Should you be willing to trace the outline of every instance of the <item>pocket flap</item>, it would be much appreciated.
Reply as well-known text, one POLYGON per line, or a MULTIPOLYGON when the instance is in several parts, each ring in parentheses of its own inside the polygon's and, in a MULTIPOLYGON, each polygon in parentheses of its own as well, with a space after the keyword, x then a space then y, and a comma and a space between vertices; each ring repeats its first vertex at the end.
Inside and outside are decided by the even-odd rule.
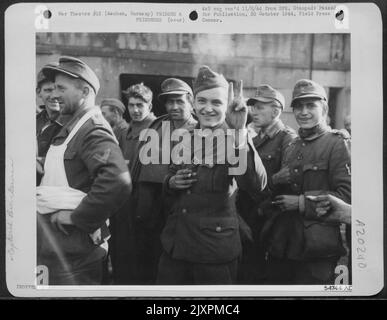
POLYGON ((236 217, 225 217, 221 218, 215 217, 208 217, 204 218, 201 218, 200 221, 199 225, 201 230, 207 229, 210 230, 217 232, 221 232, 225 230, 232 230, 237 228, 238 226, 238 221, 236 217))
POLYGON ((303 167, 303 171, 311 170, 315 171, 320 170, 324 170, 328 169, 328 163, 324 161, 325 162, 319 161, 321 162, 309 163, 304 165, 303 167))
POLYGON ((263 153, 260 155, 261 159, 270 160, 274 159, 275 157, 275 153, 263 153))

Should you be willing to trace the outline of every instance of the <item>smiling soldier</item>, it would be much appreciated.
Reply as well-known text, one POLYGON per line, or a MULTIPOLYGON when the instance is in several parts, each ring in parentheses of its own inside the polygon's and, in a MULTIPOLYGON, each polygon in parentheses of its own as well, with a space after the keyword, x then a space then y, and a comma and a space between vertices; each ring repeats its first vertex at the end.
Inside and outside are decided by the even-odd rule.
MULTIPOLYGON (((235 193, 237 186, 249 191, 252 196, 256 196, 266 185, 266 173, 258 155, 245 134, 240 137, 235 133, 234 149, 247 153, 247 166, 241 175, 229 175, 230 164, 226 162, 209 164, 202 162, 192 152, 191 164, 181 165, 175 164, 170 166, 170 174, 165 178, 164 188, 169 206, 167 221, 161 236, 163 251, 159 264, 157 284, 172 285, 197 284, 235 284, 237 270, 238 258, 241 252, 241 244, 238 219, 235 208, 235 193)), ((242 85, 238 86, 239 92, 234 100, 232 85, 229 85, 223 76, 214 72, 206 66, 202 66, 194 83, 194 109, 200 124, 197 131, 191 132, 188 144, 192 144, 195 138, 206 139, 205 131, 211 135, 217 130, 225 132, 229 129, 233 129, 238 132, 246 132, 247 109, 242 96, 242 85)))
POLYGON ((99 89, 99 81, 92 69, 81 60, 71 57, 60 57, 58 64, 46 65, 43 69, 44 74, 55 80, 55 90, 52 97, 59 103, 61 115, 69 115, 70 119, 61 129, 52 142, 46 156, 42 181, 37 190, 37 216, 38 220, 37 243, 38 264, 47 266, 49 273, 49 285, 100 285, 102 280, 102 262, 106 255, 106 241, 108 237, 107 219, 117 211, 131 192, 131 182, 128 170, 111 128, 103 117, 99 108, 95 106, 95 97, 99 89))
POLYGON ((348 203, 351 201, 350 150, 350 142, 348 133, 344 130, 332 130, 326 123, 328 108, 326 92, 322 86, 310 80, 298 80, 294 88, 291 106, 296 120, 300 127, 299 136, 288 148, 285 155, 281 170, 272 177, 272 184, 282 187, 286 186, 288 192, 277 196, 272 203, 282 211, 276 218, 270 229, 266 230, 269 239, 267 249, 269 254, 268 281, 272 284, 334 284, 334 271, 339 257, 345 253, 342 243, 339 223, 316 215, 315 203, 307 199, 307 195, 317 195, 327 193, 334 195, 348 203))
POLYGON ((40 71, 37 77, 37 84, 36 91, 37 95, 44 104, 38 108, 40 111, 36 116, 36 128, 37 150, 37 185, 40 185, 40 180, 43 174, 43 165, 45 156, 51 143, 52 138, 58 133, 66 119, 66 117, 60 116, 60 112, 59 103, 53 97, 55 86, 54 80, 48 78, 40 71))

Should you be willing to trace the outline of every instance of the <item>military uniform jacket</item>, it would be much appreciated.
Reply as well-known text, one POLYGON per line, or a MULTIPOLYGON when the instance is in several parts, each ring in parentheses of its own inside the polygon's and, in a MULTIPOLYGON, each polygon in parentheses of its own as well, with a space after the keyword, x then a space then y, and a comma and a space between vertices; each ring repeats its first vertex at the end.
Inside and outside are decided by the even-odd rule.
POLYGON ((212 165, 203 163, 188 165, 197 175, 197 181, 187 190, 171 190, 168 183, 170 178, 180 169, 188 167, 185 165, 171 165, 169 174, 165 180, 164 191, 169 202, 168 207, 168 215, 166 225, 161 235, 161 239, 164 250, 175 259, 199 263, 223 263, 231 261, 239 256, 241 252, 241 243, 238 218, 235 206, 235 193, 238 187, 247 191, 253 197, 257 197, 266 185, 266 173, 258 154, 254 148, 250 138, 245 146, 247 150, 247 168, 243 175, 230 176, 228 169, 231 165, 227 162, 224 164, 216 163, 212 165))
POLYGON ((284 153, 291 143, 297 136, 296 132, 292 129, 284 125, 280 119, 273 125, 263 137, 258 133, 253 139, 254 146, 258 153, 261 158, 266 170, 268 178, 268 187, 272 188, 271 178, 273 174, 277 173, 280 169, 283 158, 284 153))
POLYGON ((129 126, 129 124, 123 119, 122 119, 112 128, 115 135, 118 141, 120 141, 120 140, 125 133, 126 133, 129 126))
MULTIPOLYGON (((136 145, 136 155, 129 156, 128 151, 125 146, 125 141, 123 141, 122 146, 125 158, 136 159, 129 164, 133 181, 133 192, 127 205, 134 221, 141 222, 143 226, 151 230, 161 230, 165 221, 164 206, 164 201, 162 191, 163 182, 168 173, 169 163, 165 164, 161 163, 162 140, 167 139, 169 143, 173 144, 170 140, 170 135, 163 136, 162 131, 162 125, 164 122, 170 124, 170 132, 174 131, 173 124, 168 115, 164 115, 155 119, 152 113, 146 121, 145 126, 157 132, 160 139, 159 144, 160 164, 149 164, 143 165, 140 160, 139 155, 139 151, 145 145, 146 141, 139 141, 136 145)), ((191 116, 181 128, 191 131, 198 122, 191 116)), ((121 214, 120 220, 126 220, 127 216, 121 214)), ((126 144, 129 147, 127 139, 126 144)))
MULTIPOLYGON (((72 220, 76 227, 90 234, 102 226, 103 226, 106 220, 120 208, 131 192, 131 182, 129 173, 120 149, 113 136, 110 128, 104 117, 100 113, 87 120, 74 137, 69 143, 64 155, 64 162, 67 179, 70 187, 83 191, 87 194, 78 207, 73 211, 72 220)), ((53 145, 59 145, 64 141, 78 120, 89 110, 89 108, 77 114, 65 125, 53 140, 53 145)))
POLYGON ((46 109, 43 109, 40 113, 36 115, 36 135, 37 139, 38 149, 37 155, 40 157, 45 157, 50 145, 53 138, 60 130, 62 126, 61 122, 57 120, 55 121, 51 121, 48 116, 46 109))
MULTIPOLYGON (((260 230, 264 222, 263 220, 263 216, 270 217, 273 207, 266 211, 267 203, 272 201, 272 197, 275 196, 271 181, 272 175, 276 173, 280 170, 283 156, 285 151, 297 136, 294 130, 284 125, 282 121, 278 120, 266 131, 266 135, 262 136, 259 130, 257 134, 251 126, 252 138, 254 146, 260 157, 266 170, 268 183, 265 189, 260 195, 258 201, 252 199, 245 191, 241 190, 238 191, 237 203, 238 211, 242 217, 248 224, 252 228, 252 232, 255 239, 258 240, 260 230)), ((282 191, 277 188, 277 192, 282 191)), ((266 222, 270 225, 270 220, 266 222)))
MULTIPOLYGON (((297 138, 290 146, 286 152, 283 165, 289 166, 291 174, 290 184, 286 185, 289 194, 298 195, 315 195, 322 194, 327 192, 336 196, 348 203, 351 203, 351 173, 350 142, 349 135, 344 131, 333 130, 328 127, 322 127, 319 131, 306 138, 297 138)), ((292 259, 309 259, 339 256, 344 253, 341 241, 339 223, 328 223, 316 216, 314 202, 305 199, 305 212, 294 211, 286 212, 278 216, 271 233, 271 243, 269 251, 272 255, 279 257, 286 257, 292 259)))

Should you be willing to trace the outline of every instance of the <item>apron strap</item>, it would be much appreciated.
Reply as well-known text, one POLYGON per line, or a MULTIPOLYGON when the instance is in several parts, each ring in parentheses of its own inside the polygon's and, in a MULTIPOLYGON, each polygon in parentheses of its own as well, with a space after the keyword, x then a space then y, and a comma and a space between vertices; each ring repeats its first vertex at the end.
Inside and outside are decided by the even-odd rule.
POLYGON ((90 119, 93 115, 94 115, 101 111, 96 107, 95 107, 82 116, 70 133, 64 142, 63 145, 67 145, 69 143, 86 121, 90 119))

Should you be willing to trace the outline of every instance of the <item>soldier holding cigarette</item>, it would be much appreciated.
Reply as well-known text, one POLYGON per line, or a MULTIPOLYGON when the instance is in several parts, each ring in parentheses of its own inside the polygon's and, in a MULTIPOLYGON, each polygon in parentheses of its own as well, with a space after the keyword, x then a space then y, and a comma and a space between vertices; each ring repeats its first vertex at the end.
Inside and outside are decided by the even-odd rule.
MULTIPOLYGON (((191 153, 190 163, 171 165, 169 174, 166 178, 164 184, 167 201, 170 201, 169 214, 161 236, 163 251, 159 264, 157 283, 166 285, 199 284, 233 284, 236 280, 238 260, 241 253, 241 244, 238 219, 235 207, 235 193, 237 185, 247 191, 254 197, 266 186, 266 173, 261 161, 250 140, 246 135, 242 135, 235 139, 233 147, 247 155, 247 168, 239 175, 229 175, 229 162, 222 163, 216 160, 210 164, 204 163, 196 157, 195 152, 191 153)), ((194 131, 188 141, 189 147, 195 139, 204 139, 218 130, 225 132, 231 128, 238 132, 246 132, 247 109, 242 96, 242 83, 238 87, 238 91, 234 100, 232 85, 229 85, 223 76, 214 72, 210 68, 202 66, 194 83, 194 109, 199 121, 198 129, 207 129, 206 134, 203 130, 194 131)))

